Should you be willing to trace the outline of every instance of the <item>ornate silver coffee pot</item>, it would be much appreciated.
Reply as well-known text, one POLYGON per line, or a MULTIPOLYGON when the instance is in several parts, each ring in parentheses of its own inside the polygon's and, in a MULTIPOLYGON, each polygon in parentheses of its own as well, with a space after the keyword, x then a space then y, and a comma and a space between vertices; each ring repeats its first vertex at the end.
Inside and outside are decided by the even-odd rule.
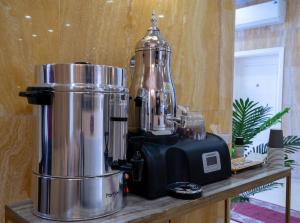
POLYGON ((140 130, 157 135, 168 135, 174 133, 175 129, 173 119, 176 113, 176 100, 174 87, 172 79, 170 63, 171 51, 170 45, 164 40, 157 25, 157 17, 153 12, 151 20, 151 25, 147 32, 146 36, 140 41, 138 43, 135 50, 135 61, 131 60, 131 64, 135 67, 130 90, 130 114, 129 129, 132 131, 140 130))

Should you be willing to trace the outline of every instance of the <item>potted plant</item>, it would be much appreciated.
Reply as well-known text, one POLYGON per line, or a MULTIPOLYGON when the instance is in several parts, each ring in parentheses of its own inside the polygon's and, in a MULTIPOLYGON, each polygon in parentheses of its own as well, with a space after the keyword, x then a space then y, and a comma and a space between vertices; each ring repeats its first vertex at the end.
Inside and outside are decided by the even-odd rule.
MULTIPOLYGON (((261 105, 257 102, 252 101, 248 98, 244 100, 242 98, 238 100, 235 100, 233 104, 232 127, 232 142, 234 142, 236 137, 243 137, 244 139, 245 146, 247 149, 244 154, 248 154, 254 152, 263 154, 267 153, 267 142, 253 147, 253 140, 256 135, 280 122, 283 116, 289 112, 290 108, 285 108, 281 111, 272 116, 270 113, 271 109, 268 105, 264 106, 261 105)), ((294 165, 297 165, 295 161, 289 158, 289 154, 295 153, 300 150, 300 138, 297 136, 285 136, 284 139, 285 166, 290 167, 294 165)), ((249 196, 253 195, 260 192, 270 190, 278 187, 283 185, 277 182, 273 182, 243 193, 236 197, 231 200, 234 202, 249 201, 249 196)))

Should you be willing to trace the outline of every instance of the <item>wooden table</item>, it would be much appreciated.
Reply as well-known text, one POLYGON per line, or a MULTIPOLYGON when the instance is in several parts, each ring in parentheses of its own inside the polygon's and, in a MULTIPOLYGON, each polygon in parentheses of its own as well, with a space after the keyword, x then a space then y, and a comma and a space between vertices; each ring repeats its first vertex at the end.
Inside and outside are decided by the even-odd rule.
MULTIPOLYGON (((228 179, 204 186, 203 189, 203 195, 200 199, 192 200, 181 200, 170 197, 164 197, 153 200, 149 200, 133 195, 129 195, 127 198, 127 204, 125 208, 115 214, 102 218, 88 221, 94 223, 102 223, 145 222, 173 222, 169 220, 179 215, 183 215, 212 203, 224 200, 225 202, 225 217, 224 222, 230 222, 230 204, 229 200, 230 198, 248 190, 274 181, 282 178, 286 178, 286 222, 290 223, 290 203, 291 181, 291 168, 285 168, 275 169, 263 167, 260 167, 255 169, 245 171, 237 174, 228 179)), ((29 222, 34 223, 48 223, 54 221, 44 220, 37 217, 32 214, 32 204, 29 200, 21 203, 7 206, 5 206, 5 215, 6 223, 25 223, 29 222)))

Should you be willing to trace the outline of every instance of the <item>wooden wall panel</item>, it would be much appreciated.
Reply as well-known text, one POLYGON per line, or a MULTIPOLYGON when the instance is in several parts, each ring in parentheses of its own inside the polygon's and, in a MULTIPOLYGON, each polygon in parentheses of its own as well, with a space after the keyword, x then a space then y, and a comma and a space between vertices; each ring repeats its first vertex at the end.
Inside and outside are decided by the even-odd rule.
MULTIPOLYGON (((192 110, 199 110, 203 112, 208 128, 212 124, 217 125, 222 133, 231 133, 232 74, 233 22, 234 9, 232 0, 149 0, 145 1, 135 0, 41 0, 0 0, 0 92, 0 177, 0 208, 4 204, 30 197, 30 176, 32 149, 31 117, 32 110, 31 106, 27 104, 25 98, 18 98, 18 92, 34 82, 34 65, 44 63, 67 63, 77 61, 88 61, 95 63, 127 67, 130 58, 134 53, 135 45, 144 35, 148 27, 152 9, 165 17, 158 20, 162 33, 172 47, 172 70, 179 104, 189 105, 192 110), (32 17, 26 20, 26 15, 32 17)), ((3 216, 3 207, 0 211, 0 222, 3 216)))

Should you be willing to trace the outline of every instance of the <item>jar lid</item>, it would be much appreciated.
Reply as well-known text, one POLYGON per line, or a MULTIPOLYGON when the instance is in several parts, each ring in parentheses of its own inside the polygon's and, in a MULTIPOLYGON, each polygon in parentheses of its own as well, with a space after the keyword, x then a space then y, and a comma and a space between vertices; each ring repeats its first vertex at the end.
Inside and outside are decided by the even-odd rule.
POLYGON ((152 49, 159 50, 171 51, 170 45, 167 43, 165 39, 161 36, 159 28, 157 26, 157 17, 155 13, 152 13, 151 21, 151 25, 147 31, 146 36, 144 36, 142 40, 139 41, 136 47, 135 51, 140 51, 152 49))
POLYGON ((40 86, 50 86, 56 89, 61 89, 68 88, 66 89, 91 88, 126 88, 126 72, 125 68, 121 68, 112 66, 104 65, 92 64, 85 62, 75 62, 77 63, 63 64, 44 64, 36 66, 36 80, 35 85, 40 86))

